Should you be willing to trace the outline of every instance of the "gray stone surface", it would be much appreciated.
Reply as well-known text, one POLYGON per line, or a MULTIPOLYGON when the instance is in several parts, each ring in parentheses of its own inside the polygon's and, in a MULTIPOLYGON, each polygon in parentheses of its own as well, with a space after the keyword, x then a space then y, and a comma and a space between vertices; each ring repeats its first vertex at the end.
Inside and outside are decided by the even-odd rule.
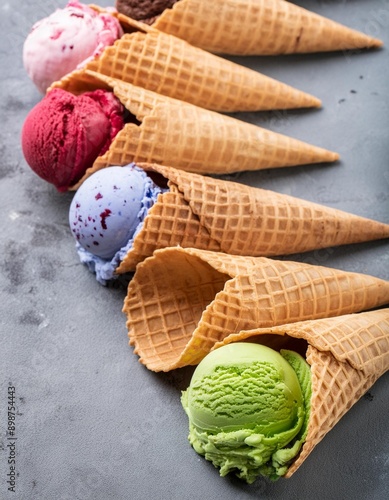
MULTIPOLYGON (((26 114, 41 97, 24 73, 21 60, 22 45, 32 23, 66 2, 49 0, 14 2, 3 0, 0 4, 0 92, 0 189, 1 211, 0 258, 0 325, 0 498, 51 500, 116 500, 256 499, 381 500, 389 498, 388 374, 384 375, 327 436, 293 478, 272 484, 260 480, 249 486, 232 477, 222 479, 212 465, 201 458, 187 444, 187 419, 180 405, 180 390, 187 387, 192 369, 185 369, 166 374, 153 374, 140 365, 127 342, 125 319, 121 312, 125 289, 101 287, 78 261, 66 221, 71 195, 61 195, 31 172, 24 161, 20 146, 20 130, 26 114), (8 385, 15 386, 16 415, 16 493, 7 492, 9 445, 6 434, 8 385)), ((389 223, 388 56, 386 47, 380 51, 268 58, 233 59, 316 95, 323 100, 323 109, 316 111, 253 113, 238 115, 242 119, 340 152, 342 159, 337 165, 294 168, 240 174, 239 181, 298 196, 389 223)), ((389 0, 304 0, 297 3, 334 19, 382 38, 389 45, 389 0)), ((294 258, 389 279, 389 249, 387 241, 321 251, 294 258)))

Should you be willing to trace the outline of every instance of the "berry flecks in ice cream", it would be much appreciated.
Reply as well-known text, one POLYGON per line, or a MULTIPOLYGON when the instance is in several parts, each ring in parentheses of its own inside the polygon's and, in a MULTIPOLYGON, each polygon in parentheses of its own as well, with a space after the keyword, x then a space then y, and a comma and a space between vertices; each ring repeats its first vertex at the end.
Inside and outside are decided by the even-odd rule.
MULTIPOLYGON (((107 208, 100 214, 101 224, 103 230, 107 230, 107 225, 106 220, 112 213, 113 212, 109 209, 107 208)), ((96 195, 95 199, 98 200, 98 199, 102 199, 102 196, 96 195)))
POLYGON ((154 183, 144 170, 132 164, 124 167, 110 167, 100 170, 87 179, 79 188, 72 201, 69 214, 69 222, 72 233, 77 242, 77 247, 80 258, 96 276, 97 280, 103 284, 115 277, 115 270, 124 256, 131 247, 134 238, 141 228, 148 211, 154 204, 159 194, 166 190, 154 183))

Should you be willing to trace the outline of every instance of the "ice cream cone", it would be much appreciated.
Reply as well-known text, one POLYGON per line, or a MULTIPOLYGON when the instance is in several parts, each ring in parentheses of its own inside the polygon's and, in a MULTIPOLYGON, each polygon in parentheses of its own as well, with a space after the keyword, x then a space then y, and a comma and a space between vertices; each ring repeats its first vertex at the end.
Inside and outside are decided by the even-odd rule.
POLYGON ((235 0, 231 1, 219 0, 180 0, 170 9, 166 9, 153 24, 156 29, 174 35, 210 52, 246 55, 267 55, 320 52, 379 47, 383 42, 295 5, 291 2, 275 0, 235 0))
POLYGON ((339 156, 335 153, 236 119, 140 88, 128 83, 89 71, 85 71, 78 74, 77 85, 73 85, 73 93, 100 88, 110 88, 127 109, 141 124, 127 123, 116 136, 107 152, 98 158, 82 179, 72 188, 75 189, 94 172, 109 165, 125 165, 132 162, 153 162, 203 174, 225 174, 238 171, 263 169, 315 163, 336 161, 339 156))
POLYGON ((133 246, 122 261, 116 272, 121 273, 134 271, 137 264, 153 254, 158 248, 181 246, 222 252, 237 255, 264 256, 286 255, 339 245, 354 243, 389 237, 389 225, 363 218, 338 210, 267 190, 252 187, 229 181, 208 177, 158 165, 137 164, 151 174, 157 172, 163 175, 168 181, 170 191, 161 195, 150 210, 141 230, 134 239, 133 246))
POLYGON ((311 367, 312 383, 311 411, 308 426, 307 438, 297 459, 291 464, 285 477, 289 477, 297 470, 314 448, 345 414, 375 382, 379 377, 389 370, 389 308, 357 314, 350 314, 332 318, 293 323, 271 328, 262 328, 230 335, 213 348, 217 348, 228 343, 240 341, 259 342, 270 346, 275 342, 280 348, 285 340, 302 339, 307 342, 306 359, 311 367))
MULTIPOLYGON (((320 100, 312 96, 259 73, 192 46, 183 40, 156 30, 146 25, 141 30, 125 34, 112 46, 106 48, 100 56, 86 63, 84 68, 114 78, 184 101, 209 109, 226 112, 283 109, 320 106, 320 100)), ((55 82, 52 86, 71 91, 79 71, 64 76, 59 82, 55 82)), ((127 29, 128 23, 133 24, 133 20, 128 20, 127 29)))
POLYGON ((126 315, 130 341, 143 364, 152 371, 167 371, 188 365, 196 364, 211 350, 214 345, 233 333, 256 328, 266 328, 300 321, 338 316, 371 309, 389 303, 389 282, 370 276, 296 262, 228 255, 221 253, 175 247, 156 251, 153 256, 139 264, 129 286, 123 309, 126 315))

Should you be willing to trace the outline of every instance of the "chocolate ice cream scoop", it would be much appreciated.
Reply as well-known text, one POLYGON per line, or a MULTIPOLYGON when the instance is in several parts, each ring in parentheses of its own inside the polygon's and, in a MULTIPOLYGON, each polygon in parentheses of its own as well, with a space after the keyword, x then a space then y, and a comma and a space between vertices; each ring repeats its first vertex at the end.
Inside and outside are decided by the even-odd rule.
POLYGON ((119 12, 133 19, 144 22, 151 25, 155 20, 164 10, 172 7, 178 0, 116 0, 116 7, 119 12))

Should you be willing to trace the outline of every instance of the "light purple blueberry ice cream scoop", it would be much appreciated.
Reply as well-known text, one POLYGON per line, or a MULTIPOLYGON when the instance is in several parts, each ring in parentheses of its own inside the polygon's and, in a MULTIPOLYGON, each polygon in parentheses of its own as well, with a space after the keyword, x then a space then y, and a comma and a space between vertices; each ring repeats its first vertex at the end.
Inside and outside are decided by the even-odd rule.
POLYGON ((158 195, 165 190, 156 185, 147 175, 145 171, 132 164, 124 167, 111 167, 100 170, 87 179, 79 188, 72 201, 69 214, 69 222, 72 233, 77 242, 77 248, 81 261, 86 264, 91 271, 95 273, 98 281, 103 284, 115 277, 115 270, 124 256, 131 247, 135 236, 141 228, 148 211, 155 202, 158 195))

